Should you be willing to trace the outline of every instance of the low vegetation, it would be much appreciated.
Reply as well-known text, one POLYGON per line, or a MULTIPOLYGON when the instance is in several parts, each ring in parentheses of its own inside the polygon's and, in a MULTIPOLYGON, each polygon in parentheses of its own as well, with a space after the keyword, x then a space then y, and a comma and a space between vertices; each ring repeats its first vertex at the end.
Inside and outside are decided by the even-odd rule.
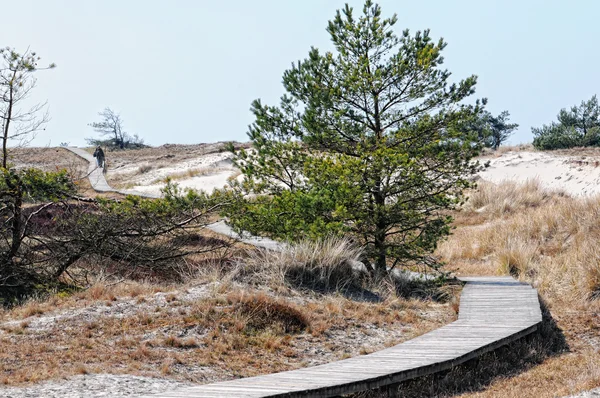
POLYGON ((597 97, 594 95, 590 100, 584 101, 578 106, 573 106, 570 110, 562 109, 557 116, 558 121, 548 125, 544 125, 540 128, 531 128, 534 136, 533 144, 535 148, 545 150, 564 149, 576 147, 600 146, 600 107, 597 97))
POLYGON ((600 269, 600 259, 596 243, 600 236, 600 198, 579 198, 567 196, 563 193, 546 191, 535 181, 529 181, 523 184, 505 182, 498 185, 482 183, 465 210, 476 215, 485 215, 488 223, 458 229, 452 238, 441 246, 438 252, 450 263, 462 260, 487 259, 490 265, 488 272, 505 274, 510 273, 533 284, 546 299, 580 302, 586 302, 598 295, 598 273, 600 269))
POLYGON ((319 282, 334 274, 331 269, 356 255, 356 249, 349 249, 347 242, 323 244, 330 251, 320 255, 327 261, 324 270, 319 270, 319 257, 308 253, 307 245, 278 254, 254 254, 245 266, 246 251, 238 251, 232 260, 206 259, 187 282, 174 284, 138 283, 126 280, 116 284, 101 281, 80 292, 62 293, 41 301, 32 300, 21 306, 0 312, 0 383, 12 385, 71 376, 76 374, 106 372, 168 377, 196 382, 205 382, 286 370, 369 353, 414 337, 453 320, 456 307, 431 300, 398 298, 392 290, 382 289, 363 296, 346 297, 347 287, 332 291, 314 291, 307 283, 297 288, 297 280, 309 281, 316 276, 319 282), (292 279, 274 277, 282 270, 294 270, 292 279), (253 259, 268 259, 266 264, 253 263, 253 259), (307 270, 302 277, 299 270, 307 270))
POLYGON ((2 304, 11 305, 30 295, 42 294, 44 290, 60 289, 62 285, 78 287, 87 284, 85 280, 88 272, 114 273, 122 277, 164 280, 178 280, 194 266, 188 256, 211 252, 227 246, 228 242, 221 239, 206 239, 196 243, 197 232, 210 221, 210 216, 225 203, 216 198, 212 199, 205 195, 192 192, 183 195, 175 186, 167 185, 164 199, 153 200, 130 197, 120 200, 101 199, 81 202, 75 195, 75 188, 66 172, 47 173, 32 169, 19 172, 11 170, 5 173, 0 188, 6 205, 0 213, 5 222, 0 232, 4 239, 1 253, 0 283, 3 287, 0 296, 2 304))
POLYGON ((267 281, 274 286, 290 285, 295 287, 316 290, 342 291, 354 288, 361 287, 360 272, 352 268, 357 263, 362 253, 362 249, 350 243, 347 239, 331 237, 318 242, 305 241, 293 245, 280 252, 251 251, 247 258, 243 259, 238 272, 238 276, 249 282, 260 283, 267 281))
POLYGON ((456 228, 452 236, 438 248, 437 253, 447 263, 447 267, 462 275, 511 275, 538 288, 544 308, 544 321, 541 331, 528 338, 445 373, 404 384, 376 396, 394 396, 399 390, 402 396, 413 397, 421 396, 510 397, 547 397, 562 396, 597 387, 600 383, 600 356, 597 350, 600 345, 600 299, 599 290, 600 256, 597 243, 600 238, 600 198, 570 197, 561 192, 546 191, 534 180, 523 184, 479 182, 478 190, 471 193, 470 198, 463 210, 456 214, 456 228))

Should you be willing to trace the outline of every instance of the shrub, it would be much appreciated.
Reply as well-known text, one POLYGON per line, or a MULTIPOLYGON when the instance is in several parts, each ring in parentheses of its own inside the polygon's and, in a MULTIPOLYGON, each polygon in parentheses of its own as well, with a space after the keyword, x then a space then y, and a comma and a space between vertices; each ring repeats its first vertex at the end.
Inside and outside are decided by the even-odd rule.
POLYGON ((264 331, 268 330, 279 334, 298 333, 304 331, 310 324, 309 318, 298 308, 294 305, 281 300, 276 299, 263 293, 248 295, 233 295, 229 297, 229 301, 234 305, 235 309, 241 316, 245 318, 246 332, 250 333, 264 331))
POLYGON ((533 143, 535 148, 544 150, 563 149, 581 146, 600 146, 600 107, 596 96, 594 96, 588 101, 582 101, 580 106, 573 106, 570 110, 562 109, 557 116, 558 122, 554 122, 548 125, 544 125, 540 128, 531 128, 535 137, 533 143))

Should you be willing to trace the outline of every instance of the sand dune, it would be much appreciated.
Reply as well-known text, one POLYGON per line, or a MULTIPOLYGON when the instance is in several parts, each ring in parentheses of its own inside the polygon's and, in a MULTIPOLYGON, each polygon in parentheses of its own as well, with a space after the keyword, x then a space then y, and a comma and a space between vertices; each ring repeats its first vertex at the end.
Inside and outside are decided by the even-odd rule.
MULTIPOLYGON (((541 185, 551 190, 560 190, 574 196, 586 196, 600 194, 600 156, 575 156, 548 152, 526 151, 506 152, 498 157, 484 157, 480 159, 483 163, 489 161, 490 165, 479 174, 482 179, 497 183, 504 180, 525 181, 529 179, 537 179, 541 185)), ((132 162, 111 170, 108 173, 117 176, 121 175, 128 184, 128 188, 141 192, 158 193, 165 186, 165 177, 171 177, 182 188, 188 188, 209 192, 227 185, 230 178, 241 178, 232 161, 232 154, 226 152, 201 155, 196 157, 151 167, 148 171, 141 173, 137 171, 149 162, 132 162)))
POLYGON ((559 155, 551 152, 534 152, 521 151, 517 152, 509 152, 497 158, 489 159, 482 159, 482 161, 490 160, 490 166, 484 171, 480 173, 481 178, 493 182, 500 182, 504 180, 523 181, 530 179, 537 179, 545 187, 552 190, 561 190, 573 196, 588 196, 600 193, 600 159, 591 157, 559 155))

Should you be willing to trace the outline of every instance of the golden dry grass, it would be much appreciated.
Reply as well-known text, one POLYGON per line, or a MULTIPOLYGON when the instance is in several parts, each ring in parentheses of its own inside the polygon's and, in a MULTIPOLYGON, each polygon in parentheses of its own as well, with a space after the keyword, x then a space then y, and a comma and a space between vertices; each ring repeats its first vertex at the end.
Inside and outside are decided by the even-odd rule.
POLYGON ((238 264, 237 277, 249 282, 260 284, 267 283, 272 286, 290 285, 296 287, 301 287, 324 290, 343 290, 360 284, 359 277, 351 264, 358 261, 362 253, 362 249, 350 243, 349 239, 331 237, 317 242, 305 241, 289 246, 278 252, 250 250, 238 264))
POLYGON ((312 277, 323 278, 338 287, 338 272, 348 270, 346 260, 356 258, 361 252, 346 241, 333 239, 312 247, 308 243, 274 256, 251 254, 253 281, 247 280, 239 262, 222 259, 249 255, 248 249, 232 248, 216 257, 193 258, 196 265, 190 277, 197 278, 187 284, 161 285, 139 282, 128 282, 111 285, 101 281, 83 291, 70 295, 60 294, 44 301, 32 301, 10 310, 0 310, 0 384, 16 385, 66 377, 78 374, 106 372, 166 377, 197 382, 207 382, 286 370, 367 353, 390 346, 438 327, 453 320, 457 312, 452 301, 442 304, 429 300, 403 299, 389 294, 379 302, 356 301, 335 293, 323 295, 304 290, 295 290, 280 277, 280 273, 291 269, 312 277), (199 287, 206 286, 204 295, 186 295, 199 287), (261 259, 269 261, 259 267, 261 259))
POLYGON ((452 320, 454 315, 450 306, 416 300, 403 300, 392 298, 380 303, 357 302, 336 296, 275 296, 266 292, 232 286, 223 288, 215 284, 206 296, 191 299, 183 297, 181 288, 162 293, 164 299, 157 301, 154 291, 162 289, 148 285, 133 285, 126 287, 100 285, 66 298, 54 298, 46 303, 34 303, 0 314, 3 326, 0 330, 0 383, 13 385, 67 377, 75 374, 105 372, 159 376, 201 382, 274 372, 356 355, 389 346, 435 328, 452 320), (68 309, 86 311, 86 317, 80 313, 56 318, 47 328, 40 329, 36 322, 41 316, 69 315, 68 309), (362 337, 382 333, 379 346, 364 345, 362 337), (122 312, 128 302, 132 313, 110 313, 110 307, 122 312))
POLYGON ((453 235, 439 246, 437 253, 447 263, 447 267, 462 275, 511 274, 537 288, 548 309, 543 332, 446 374, 402 386, 404 396, 430 395, 434 396, 501 397, 550 397, 566 395, 600 386, 600 233, 600 197, 588 198, 575 198, 554 192, 545 192, 535 180, 523 184, 505 183, 496 185, 483 182, 479 184, 479 191, 472 194, 471 200, 457 216, 457 227, 453 235), (458 378, 462 383, 449 382, 458 378))
POLYGON ((460 261, 479 261, 484 258, 493 272, 503 274, 510 273, 532 283, 548 299, 580 302, 594 297, 600 290, 600 248, 597 243, 600 238, 600 197, 590 198, 574 198, 558 194, 544 193, 536 182, 529 182, 522 185, 507 183, 493 185, 488 183, 480 184, 481 192, 472 195, 472 204, 465 211, 477 211, 490 221, 484 224, 467 226, 457 229, 452 237, 441 245, 438 252, 447 262, 460 261))
MULTIPOLYGON (((171 173, 165 177, 152 181, 151 184, 164 183, 168 182, 170 180, 179 180, 188 179, 200 176, 206 176, 216 174, 222 171, 226 171, 228 169, 216 167, 204 167, 202 168, 191 168, 181 172, 171 173)), ((142 169, 146 168, 139 168, 142 169)))
POLYGON ((551 193, 547 192, 536 179, 531 179, 524 183, 520 183, 508 180, 497 184, 484 181, 480 182, 477 189, 470 194, 464 210, 470 212, 480 213, 490 218, 497 218, 514 212, 528 210, 539 206, 544 203, 553 196, 565 195, 557 192, 551 193))
POLYGON ((505 146, 500 146, 497 150, 493 150, 489 148, 484 148, 482 155, 484 157, 499 157, 509 152, 519 152, 526 151, 530 152, 535 150, 532 144, 517 144, 519 145, 505 146))
POLYGON ((34 167, 46 171, 54 171, 64 169, 70 170, 75 169, 83 171, 87 171, 88 163, 83 159, 71 152, 63 148, 57 147, 30 147, 26 148, 11 148, 9 152, 9 161, 19 168, 34 167))

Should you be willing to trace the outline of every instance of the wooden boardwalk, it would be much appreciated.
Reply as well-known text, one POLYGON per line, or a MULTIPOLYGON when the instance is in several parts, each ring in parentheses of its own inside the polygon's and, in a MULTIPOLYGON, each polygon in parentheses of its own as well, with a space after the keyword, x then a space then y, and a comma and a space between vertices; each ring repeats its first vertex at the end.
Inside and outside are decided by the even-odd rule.
POLYGON ((462 293, 458 320, 450 324, 396 346, 370 354, 312 367, 267 375, 191 387, 145 397, 150 398, 171 397, 202 398, 245 397, 329 397, 382 387, 448 369, 534 332, 543 319, 536 290, 509 277, 473 277, 463 279, 466 283, 462 293))
MULTIPOLYGON (((161 196, 148 193, 131 190, 120 190, 112 188, 107 182, 101 169, 97 167, 95 159, 92 154, 80 148, 74 147, 65 147, 65 148, 89 162, 88 173, 88 178, 93 189, 99 192, 113 192, 125 195, 133 195, 148 198, 158 198, 161 196)), ((264 248, 271 250, 280 250, 285 244, 267 238, 259 237, 245 233, 241 235, 237 233, 228 225, 223 221, 219 221, 205 226, 210 230, 230 237, 251 245, 264 248)))
MULTIPOLYGON (((455 322, 403 343, 371 354, 347 359, 322 365, 295 370, 180 389, 160 394, 144 396, 148 398, 217 398, 232 397, 247 398, 270 397, 329 397, 383 387, 448 369, 516 340, 535 331, 542 320, 542 316, 537 291, 530 286, 519 282, 510 277, 460 277, 466 284, 462 291, 458 318, 455 322)), ((89 176, 93 188, 101 192, 117 192, 136 195, 136 191, 115 191, 107 184, 103 174, 96 168, 93 156, 79 148, 67 148, 90 162, 89 176)), ((248 236, 240 239, 247 243, 273 250, 281 249, 281 243, 258 237, 248 236)), ((217 232, 239 238, 226 223, 219 222, 207 227, 217 232)), ((139 196, 151 197, 141 192, 139 196)))

